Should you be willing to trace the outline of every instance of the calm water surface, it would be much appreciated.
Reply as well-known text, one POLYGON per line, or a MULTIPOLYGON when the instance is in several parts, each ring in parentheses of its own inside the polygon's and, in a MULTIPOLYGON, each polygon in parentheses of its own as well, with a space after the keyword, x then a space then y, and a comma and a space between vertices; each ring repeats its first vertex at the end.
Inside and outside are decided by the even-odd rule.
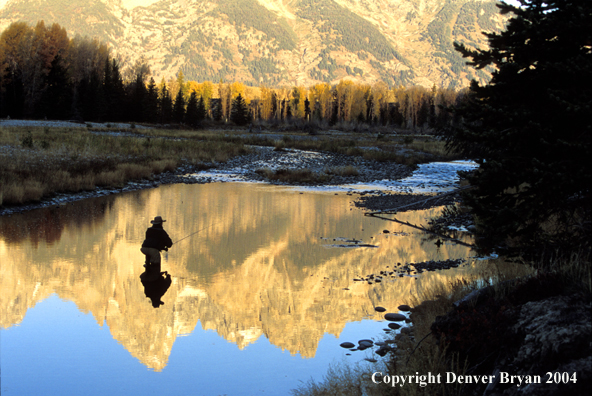
MULTIPOLYGON (((348 357, 340 342, 382 337, 386 324, 373 308, 379 304, 396 313, 396 306, 409 302, 410 295, 438 282, 447 282, 464 273, 476 270, 472 264, 455 270, 425 273, 418 277, 399 277, 377 284, 354 282, 353 278, 393 268, 398 263, 470 256, 468 248, 448 243, 439 248, 416 230, 363 215, 345 194, 302 192, 263 185, 229 183, 200 185, 176 185, 83 201, 57 208, 39 210, 0 219, 1 294, 0 301, 2 395, 219 395, 285 394, 312 378, 320 380, 331 363, 345 361, 354 363, 372 355, 371 351, 358 351, 348 357), (164 305, 154 309, 141 281, 144 257, 139 250, 150 220, 158 214, 168 221, 164 225, 173 241, 178 241, 163 257, 162 270, 170 273, 172 282, 162 299, 164 305), (377 247, 340 247, 352 238, 377 247)), ((437 214, 438 209, 400 214, 398 219, 418 224, 437 214)))

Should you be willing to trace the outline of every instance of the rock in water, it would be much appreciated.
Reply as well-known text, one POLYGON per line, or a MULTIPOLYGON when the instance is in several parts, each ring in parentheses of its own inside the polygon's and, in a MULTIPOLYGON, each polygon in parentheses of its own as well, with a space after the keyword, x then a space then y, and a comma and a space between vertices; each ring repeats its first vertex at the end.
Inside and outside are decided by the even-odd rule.
POLYGON ((390 349, 386 347, 382 347, 375 351, 376 355, 377 354, 382 357, 383 357, 388 353, 390 349))
POLYGON ((344 342, 340 344, 340 346, 347 349, 352 348, 355 346, 353 343, 349 342, 344 342))
POLYGON ((403 321, 407 318, 404 315, 395 313, 389 313, 385 314, 384 318, 389 321, 403 321))
POLYGON ((407 312, 411 311, 411 307, 407 305, 400 305, 398 308, 400 311, 407 312))
POLYGON ((378 306, 376 308, 375 306, 375 311, 380 312, 385 312, 386 310, 385 308, 378 306))

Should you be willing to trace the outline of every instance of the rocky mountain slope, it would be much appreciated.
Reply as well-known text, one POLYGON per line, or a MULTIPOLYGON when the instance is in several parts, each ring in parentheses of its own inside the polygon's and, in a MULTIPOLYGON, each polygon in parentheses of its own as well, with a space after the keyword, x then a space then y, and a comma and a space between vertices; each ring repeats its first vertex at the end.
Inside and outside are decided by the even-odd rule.
POLYGON ((385 82, 390 85, 409 84, 465 87, 471 79, 487 80, 487 73, 469 68, 452 46, 454 41, 481 47, 486 45, 482 31, 496 31, 502 28, 505 20, 497 11, 494 0, 158 0, 135 1, 128 0, 0 0, 0 29, 6 28, 12 21, 23 20, 33 24, 42 19, 46 24, 56 22, 65 27, 69 33, 96 37, 111 44, 114 53, 129 64, 142 56, 149 64, 156 79, 172 77, 180 70, 191 80, 238 81, 254 85, 264 84, 275 86, 310 85, 320 82, 333 83, 346 77, 361 83, 385 82))

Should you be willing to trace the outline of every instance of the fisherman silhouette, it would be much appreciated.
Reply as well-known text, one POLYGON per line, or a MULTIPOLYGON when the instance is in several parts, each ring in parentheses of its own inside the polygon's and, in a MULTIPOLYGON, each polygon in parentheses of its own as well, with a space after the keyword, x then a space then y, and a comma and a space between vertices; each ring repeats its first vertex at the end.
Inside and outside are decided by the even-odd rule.
POLYGON ((158 265, 159 271, 160 273, 160 266, 161 260, 160 251, 164 250, 168 252, 168 248, 172 247, 173 243, 169 236, 163 228, 162 223, 167 222, 160 216, 156 216, 151 222, 154 226, 147 228, 145 239, 140 250, 146 257, 144 265, 147 269, 149 265, 154 264, 158 265))
POLYGON ((147 266, 145 271, 139 276, 144 287, 145 296, 151 299, 152 305, 154 308, 158 308, 165 303, 161 299, 172 283, 170 274, 166 271, 160 273, 160 264, 152 264, 147 266))

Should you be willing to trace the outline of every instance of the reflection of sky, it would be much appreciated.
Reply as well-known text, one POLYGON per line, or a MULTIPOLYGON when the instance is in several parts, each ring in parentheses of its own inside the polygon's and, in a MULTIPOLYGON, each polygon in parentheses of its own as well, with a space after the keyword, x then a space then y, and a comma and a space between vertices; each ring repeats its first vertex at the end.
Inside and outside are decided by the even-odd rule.
MULTIPOLYGON (((21 325, 1 331, 2 369, 2 395, 124 395, 135 394, 152 395, 175 394, 209 395, 222 394, 236 395, 259 393, 274 394, 274 389, 290 390, 311 378, 320 380, 330 364, 342 358, 348 351, 338 346, 342 342, 367 338, 372 334, 379 334, 385 323, 366 320, 347 324, 340 338, 328 334, 320 341, 316 357, 312 359, 304 359, 272 345, 264 336, 241 351, 236 345, 225 340, 214 331, 203 330, 199 324, 191 334, 176 340, 167 367, 161 372, 148 370, 126 351, 121 344, 114 342, 107 325, 98 326, 92 315, 81 313, 73 302, 64 301, 53 295, 30 309, 21 325), (67 361, 60 360, 67 355, 67 361), (57 365, 56 357, 61 357, 57 365)), ((369 355, 365 351, 348 357, 348 362, 356 362, 369 355)))

